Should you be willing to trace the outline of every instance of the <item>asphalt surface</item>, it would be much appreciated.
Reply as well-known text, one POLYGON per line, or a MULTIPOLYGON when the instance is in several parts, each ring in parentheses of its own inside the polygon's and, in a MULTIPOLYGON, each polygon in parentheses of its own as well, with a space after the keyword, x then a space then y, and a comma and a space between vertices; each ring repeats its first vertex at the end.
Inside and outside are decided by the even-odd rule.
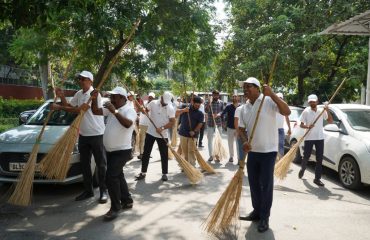
MULTIPOLYGON (((135 158, 123 169, 134 200, 134 208, 121 212, 118 218, 110 222, 104 222, 102 216, 109 210, 110 204, 97 204, 99 192, 96 188, 95 197, 81 202, 75 202, 74 198, 82 191, 82 184, 73 184, 68 186, 46 185, 35 185, 33 195, 33 204, 26 208, 7 205, 5 201, 9 185, 0 184, 0 239, 24 240, 29 239, 87 239, 91 240, 130 239, 138 240, 171 239, 265 239, 303 240, 328 239, 342 240, 353 239, 360 240, 370 239, 370 186, 360 191, 349 191, 341 186, 335 173, 328 169, 324 169, 323 181, 326 187, 318 187, 312 182, 314 165, 310 165, 302 180, 297 178, 299 166, 293 164, 286 180, 282 181, 275 180, 274 197, 270 220, 270 229, 264 233, 257 233, 257 223, 238 221, 231 227, 229 232, 218 236, 208 235, 203 229, 202 223, 212 209, 238 168, 236 162, 228 164, 226 158, 219 164, 211 163, 217 171, 217 175, 205 175, 203 180, 198 185, 192 186, 179 168, 176 160, 169 160, 169 182, 161 182, 160 160, 158 149, 154 147, 146 179, 138 182, 134 181, 134 175, 140 172, 141 161, 135 158)), ((247 176, 243 182, 243 190, 240 205, 240 214, 245 215, 252 210, 247 176)), ((201 152, 206 160, 209 156, 205 147, 201 152)), ((227 147, 226 136, 223 135, 224 146, 227 147)))

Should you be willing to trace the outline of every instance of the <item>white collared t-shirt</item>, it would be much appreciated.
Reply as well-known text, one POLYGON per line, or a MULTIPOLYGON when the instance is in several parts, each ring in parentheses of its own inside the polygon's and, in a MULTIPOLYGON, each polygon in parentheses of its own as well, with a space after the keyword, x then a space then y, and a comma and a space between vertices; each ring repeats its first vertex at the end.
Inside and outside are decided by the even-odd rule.
MULTIPOLYGON (((323 119, 327 120, 328 116, 326 111, 325 111, 322 116, 318 119, 314 126, 307 135, 306 134, 305 140, 322 140, 324 139, 323 126, 323 119)), ((324 109, 317 109, 317 111, 316 112, 311 109, 311 107, 306 107, 304 111, 302 113, 300 120, 302 122, 306 125, 310 125, 314 122, 317 117, 323 110, 324 109)))
MULTIPOLYGON (((167 106, 162 106, 160 100, 152 100, 147 106, 147 107, 149 111, 149 116, 153 121, 155 123, 156 127, 160 128, 168 123, 170 118, 175 118, 175 110, 171 104, 165 105, 167 106)), ((156 129, 150 121, 148 125, 148 129, 147 133, 157 138, 161 138, 161 136, 157 133, 156 129)), ((169 131, 165 130, 161 132, 163 136, 165 137, 163 138, 168 138, 168 132, 169 131)))
MULTIPOLYGON (((276 114, 280 112, 276 104, 270 97, 266 96, 264 102, 262 106, 252 142, 251 141, 252 152, 259 152, 263 153, 272 152, 277 152, 278 148, 278 132, 276 122, 276 114)), ((239 127, 246 128, 249 138, 251 137, 252 129, 255 121, 259 106, 263 97, 262 93, 252 106, 249 100, 243 106, 240 113, 239 123, 239 127)))
MULTIPOLYGON (((103 135, 105 127, 104 122, 104 116, 94 115, 90 107, 85 113, 83 119, 82 119, 79 131, 80 135, 85 136, 92 136, 103 135)), ((89 90, 83 94, 83 90, 79 90, 74 96, 71 100, 70 103, 72 106, 77 107, 81 106, 83 103, 87 103, 90 97, 90 93, 94 90, 92 86, 91 86, 89 90)), ((102 106, 101 99, 101 95, 99 94, 97 99, 98 107, 101 108, 102 106)), ((91 101, 89 105, 91 106, 91 101)))
POLYGON ((115 115, 111 113, 107 108, 103 108, 103 115, 107 116, 107 123, 103 137, 103 143, 105 148, 107 152, 131 149, 132 148, 131 144, 132 136, 135 124, 136 116, 137 118, 136 111, 132 107, 126 104, 117 110, 120 114, 134 123, 128 128, 124 127, 118 120, 115 115))

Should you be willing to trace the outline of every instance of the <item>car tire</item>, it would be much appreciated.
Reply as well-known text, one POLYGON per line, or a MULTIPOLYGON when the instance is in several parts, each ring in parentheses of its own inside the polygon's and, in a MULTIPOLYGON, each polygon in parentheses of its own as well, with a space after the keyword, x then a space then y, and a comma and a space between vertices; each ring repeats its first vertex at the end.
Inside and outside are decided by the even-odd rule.
MULTIPOLYGON (((293 162, 297 164, 301 164, 302 160, 302 156, 300 152, 300 148, 298 147, 296 154, 294 158, 293 162)), ((296 139, 292 139, 290 142, 290 150, 297 142, 297 140, 296 139)))
POLYGON ((361 180, 361 176, 359 168, 357 163, 353 157, 349 156, 344 156, 340 162, 338 172, 340 180, 340 181, 345 188, 352 189, 358 189, 362 187, 361 180))

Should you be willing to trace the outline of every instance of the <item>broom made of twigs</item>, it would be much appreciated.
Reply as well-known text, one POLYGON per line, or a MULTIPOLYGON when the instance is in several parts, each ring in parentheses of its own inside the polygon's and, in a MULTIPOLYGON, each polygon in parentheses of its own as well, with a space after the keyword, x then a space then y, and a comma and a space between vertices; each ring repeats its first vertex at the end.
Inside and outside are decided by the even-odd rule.
POLYGON ((211 113, 215 128, 215 135, 212 145, 213 143, 213 151, 212 155, 220 160, 227 158, 227 153, 222 143, 222 140, 221 135, 216 124, 215 117, 214 118, 213 114, 212 103, 213 99, 212 97, 212 101, 210 101, 209 105, 211 113))
MULTIPOLYGON (((291 148, 275 165, 274 174, 278 179, 282 180, 286 178, 288 170, 289 170, 291 162, 293 161, 301 144, 304 140, 304 139, 310 131, 311 129, 310 127, 305 133, 291 148)), ((334 93, 328 102, 327 106, 328 105, 333 101, 334 97, 335 97, 346 80, 347 79, 343 79, 343 80, 334 93)), ((325 108, 324 108, 321 113, 317 116, 312 124, 313 126, 323 114, 325 112, 325 108)))
MULTIPOLYGON (((33 185, 33 181, 36 167, 37 160, 37 156, 39 151, 39 146, 43 136, 46 127, 53 113, 53 110, 50 110, 44 122, 41 130, 36 140, 31 152, 28 160, 23 170, 19 175, 18 180, 15 184, 14 190, 9 199, 8 198, 8 203, 15 205, 24 206, 28 206, 31 202, 33 185)), ((75 49, 72 54, 71 59, 66 68, 63 76, 61 84, 63 84, 66 79, 76 52, 75 49)), ((56 102, 57 97, 55 93, 55 86, 53 77, 51 77, 52 87, 54 91, 54 102, 56 102)))
MULTIPOLYGON (((47 178, 51 178, 59 180, 65 179, 67 173, 70 166, 70 160, 72 156, 71 154, 76 143, 78 137, 80 124, 86 111, 87 110, 81 109, 78 115, 65 133, 42 160, 40 163, 40 167, 41 173, 45 175, 47 178)), ((121 52, 126 48, 130 41, 134 33, 140 22, 139 18, 135 23, 132 29, 125 42, 112 60, 107 67, 107 71, 103 74, 102 79, 97 87, 97 90, 100 89, 103 84, 108 77, 113 67, 117 61, 121 52)), ((90 97, 87 104, 91 103, 92 97, 90 97)))
MULTIPOLYGON (((206 219, 204 223, 206 224, 205 229, 208 232, 214 234, 225 232, 229 228, 230 224, 236 222, 239 211, 239 206, 242 188, 244 175, 245 158, 240 161, 239 168, 233 177, 231 181, 226 189, 218 201, 215 206, 206 219)), ((264 94, 262 100, 259 106, 248 143, 251 145, 253 140, 255 131, 258 121, 261 109, 265 99, 265 95, 264 94)), ((274 58, 267 83, 272 79, 272 75, 276 65, 277 53, 274 58)))
MULTIPOLYGON (((171 147, 170 143, 164 137, 162 133, 159 133, 162 138, 166 143, 168 147, 178 162, 180 166, 184 171, 185 174, 188 178, 191 184, 197 184, 203 177, 202 173, 193 166, 187 161, 171 147)), ((142 111, 147 117, 152 124, 157 130, 157 127, 146 111, 144 107, 135 99, 136 104, 139 106, 142 111)), ((130 91, 128 87, 123 84, 124 88, 126 88, 128 92, 129 91, 130 91)))
MULTIPOLYGON (((196 145, 194 137, 191 137, 192 147, 194 151, 196 159, 198 163, 202 170, 203 170, 209 173, 214 174, 216 173, 212 166, 211 166, 206 162, 201 154, 198 149, 196 145)), ((189 126, 189 130, 192 131, 190 114, 188 110, 187 114, 189 126)), ((189 109, 190 111, 190 107, 189 105, 189 109)), ((194 98, 194 93, 193 96, 194 98)), ((186 94, 186 91, 185 92, 186 94)))

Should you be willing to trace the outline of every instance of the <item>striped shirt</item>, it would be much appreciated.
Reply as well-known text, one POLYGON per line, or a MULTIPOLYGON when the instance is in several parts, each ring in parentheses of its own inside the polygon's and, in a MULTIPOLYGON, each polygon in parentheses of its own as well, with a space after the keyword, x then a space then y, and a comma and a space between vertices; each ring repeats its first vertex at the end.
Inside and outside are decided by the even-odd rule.
MULTIPOLYGON (((223 111, 224 107, 223 102, 220 100, 216 101, 218 102, 213 101, 211 104, 212 108, 212 112, 210 108, 209 109, 209 105, 208 101, 205 105, 205 111, 207 115, 207 126, 210 127, 214 127, 214 123, 212 113, 215 114, 217 114, 223 111)), ((221 126, 221 118, 219 117, 217 118, 215 118, 216 124, 217 126, 221 126)))

